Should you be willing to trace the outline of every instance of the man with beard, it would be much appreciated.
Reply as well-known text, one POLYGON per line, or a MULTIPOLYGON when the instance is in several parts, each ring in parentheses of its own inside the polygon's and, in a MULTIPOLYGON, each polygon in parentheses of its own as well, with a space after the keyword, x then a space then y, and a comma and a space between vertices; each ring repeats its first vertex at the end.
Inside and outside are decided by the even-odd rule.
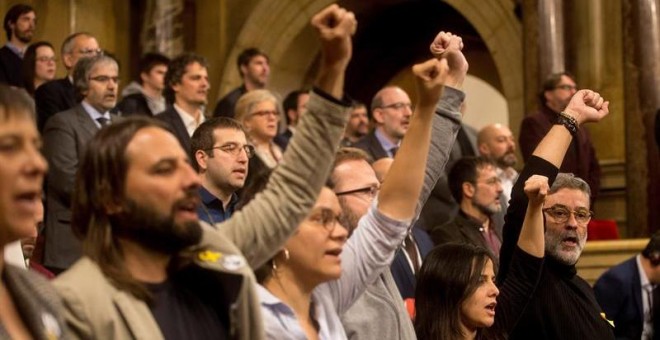
POLYGON ((537 289, 531 296, 524 312, 509 335, 509 339, 614 339, 613 325, 602 311, 589 284, 577 275, 575 265, 581 254, 587 238, 587 225, 592 215, 590 211, 590 190, 586 182, 570 174, 559 173, 559 168, 570 147, 573 138, 585 123, 599 121, 608 114, 609 102, 605 101, 599 94, 589 90, 581 90, 574 95, 565 109, 566 117, 559 117, 536 148, 526 164, 513 188, 511 201, 505 218, 504 239, 500 255, 499 284, 505 282, 513 265, 512 258, 527 211, 528 199, 523 190, 525 182, 534 174, 547 177, 551 185, 544 202, 545 258, 541 265, 541 277, 535 280, 537 289))
POLYGON ((23 55, 33 37, 36 24, 36 15, 33 8, 29 5, 25 4, 16 4, 9 9, 4 18, 3 25, 7 38, 7 44, 0 49, 0 83, 5 83, 12 86, 20 87, 24 87, 23 68, 23 55))
POLYGON ((46 181, 46 214, 44 256, 43 264, 57 274, 67 268, 81 256, 80 244, 71 231, 71 201, 76 173, 88 143, 101 128, 115 121, 118 117, 108 111, 116 106, 118 86, 118 65, 115 59, 106 55, 99 55, 94 57, 80 59, 72 75, 80 103, 69 110, 58 113, 49 119, 44 129, 44 154, 51 168, 46 181))
POLYGON ((243 50, 237 59, 237 64, 240 75, 244 83, 230 92, 218 101, 214 111, 213 116, 221 116, 233 118, 235 115, 234 109, 239 98, 244 94, 250 91, 258 89, 265 89, 268 83, 270 72, 269 58, 264 52, 257 48, 252 47, 243 50))
POLYGON ((371 110, 376 126, 374 130, 353 146, 363 150, 375 161, 381 158, 388 157, 393 158, 399 147, 400 143, 408 129, 409 121, 413 111, 413 107, 410 99, 407 93, 401 88, 394 86, 387 86, 377 92, 372 101, 371 110))
POLYGON ((364 103, 355 101, 352 106, 351 114, 344 133, 344 137, 341 142, 342 146, 348 147, 352 146, 369 133, 369 119, 366 105, 364 103))
POLYGON ((480 130, 477 138, 477 142, 480 155, 488 158, 496 164, 496 171, 502 185, 505 207, 509 200, 512 188, 517 178, 518 174, 513 167, 517 161, 515 153, 516 147, 514 138, 509 128, 501 124, 496 124, 486 126, 480 130))
POLYGON ((450 171, 448 178, 449 187, 453 197, 459 204, 459 211, 452 221, 431 228, 431 238, 436 245, 441 245, 447 243, 467 243, 489 249, 496 259, 498 257, 501 245, 501 237, 498 232, 492 216, 502 210, 501 203, 502 186, 496 172, 496 165, 488 159, 481 157, 464 157, 455 163, 450 171))
MULTIPOLYGON (((417 204, 416 215, 418 215, 434 184, 444 171, 449 152, 460 127, 462 117, 459 108, 466 95, 460 90, 468 68, 468 64, 461 51, 463 46, 461 38, 450 33, 440 32, 432 44, 441 46, 441 52, 435 54, 437 58, 447 58, 449 68, 442 97, 436 108, 436 114, 433 120, 431 143, 427 161, 424 185, 417 204)), ((386 270, 376 278, 363 294, 341 318, 349 339, 416 339, 412 323, 403 303, 402 298, 391 272, 386 270)), ((348 228, 350 234, 357 226, 359 220, 367 211, 379 189, 379 180, 363 153, 345 149, 338 154, 330 178, 329 184, 338 197, 342 210, 342 224, 348 228)), ((414 280, 415 272, 421 263, 419 251, 414 249, 409 256, 408 280, 414 280)), ((407 96, 385 104, 403 103, 400 109, 403 114, 410 109, 407 96)), ((407 237, 410 246, 416 241, 407 237)), ((398 92, 393 87, 391 91, 398 92)))
MULTIPOLYGON (((550 75, 543 84, 539 97, 541 108, 536 112, 525 117, 521 124, 519 140, 523 160, 527 162, 535 148, 550 129, 564 110, 577 89, 575 80, 571 74, 564 72, 550 75)), ((591 191, 591 203, 595 201, 599 192, 601 171, 589 133, 587 129, 580 129, 574 137, 561 166, 560 171, 574 174, 583 179, 589 184, 591 191)))
POLYGON ((301 119, 297 135, 281 166, 274 171, 266 190, 245 207, 215 229, 205 223, 199 223, 196 211, 199 200, 197 191, 201 183, 180 143, 161 122, 142 117, 133 117, 104 129, 90 142, 77 179, 73 208, 73 228, 82 239, 85 256, 54 282, 68 309, 68 323, 78 338, 87 339, 263 339, 264 334, 253 268, 258 268, 277 253, 309 212, 327 178, 346 120, 348 103, 342 101, 344 73, 351 56, 351 39, 357 24, 353 14, 332 4, 316 15, 311 22, 320 35, 322 56, 318 78, 312 91, 307 113, 301 119))
POLYGON ((190 152, 190 138, 199 125, 205 121, 205 115, 203 111, 207 103, 207 97, 210 86, 207 69, 207 62, 204 57, 190 53, 185 53, 172 60, 168 66, 164 81, 166 86, 163 94, 167 103, 167 109, 155 117, 166 123, 177 138, 186 152, 190 152))

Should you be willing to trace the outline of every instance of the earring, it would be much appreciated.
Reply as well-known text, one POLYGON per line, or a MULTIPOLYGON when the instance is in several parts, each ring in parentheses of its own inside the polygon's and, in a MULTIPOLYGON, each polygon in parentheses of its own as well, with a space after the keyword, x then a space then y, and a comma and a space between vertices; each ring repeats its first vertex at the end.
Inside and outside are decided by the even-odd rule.
POLYGON ((285 259, 285 261, 288 261, 290 259, 290 255, 288 249, 284 248, 283 250, 285 259))
MULTIPOLYGON (((289 260, 290 259, 290 255, 288 249, 284 248, 282 251, 284 255, 285 261, 285 262, 289 260)), ((277 271, 278 268, 276 263, 276 259, 277 255, 272 259, 272 263, 271 266, 273 271, 277 271)))

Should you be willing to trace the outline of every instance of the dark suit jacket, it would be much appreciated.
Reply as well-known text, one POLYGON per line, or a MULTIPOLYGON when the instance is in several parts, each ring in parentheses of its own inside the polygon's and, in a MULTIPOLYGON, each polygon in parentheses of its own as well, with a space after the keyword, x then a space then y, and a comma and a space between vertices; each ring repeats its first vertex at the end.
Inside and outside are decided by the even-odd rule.
MULTIPOLYGON (((448 243, 465 243, 480 246, 486 249, 490 249, 480 230, 481 224, 468 216, 461 210, 459 211, 452 221, 444 224, 435 226, 430 233, 432 239, 435 245, 440 245, 448 243)), ((501 243, 502 237, 495 227, 495 233, 501 243)), ((497 259, 500 254, 494 254, 497 259)))
POLYGON ((139 115, 153 117, 155 113, 151 111, 151 110, 143 93, 135 93, 124 97, 117 105, 116 110, 121 113, 122 116, 139 115))
POLYGON ((41 85, 35 92, 35 101, 37 112, 37 120, 39 132, 42 132, 48 119, 57 113, 71 108, 78 104, 76 100, 74 87, 67 77, 54 80, 41 85))
MULTIPOLYGON (((416 283, 416 277, 411 268, 403 249, 400 247, 396 253, 390 268, 393 277, 399 291, 403 299, 410 298, 414 298, 416 283)), ((433 243, 426 231, 415 225, 412 229, 412 233, 422 260, 423 260, 433 247, 433 243)))
POLYGON ((371 157, 374 162, 382 158, 390 157, 389 156, 386 150, 384 150, 380 142, 375 135, 375 130, 372 130, 369 134, 352 146, 363 150, 371 157))
POLYGON ((0 48, 0 83, 5 83, 12 86, 20 87, 24 87, 24 81, 22 69, 23 69, 23 60, 6 45, 0 48))
POLYGON ((179 141, 184 150, 188 153, 190 153, 191 146, 190 145, 190 136, 181 118, 177 112, 172 105, 168 105, 166 110, 159 114, 154 117, 164 122, 169 126, 170 130, 175 136, 179 141))
POLYGON ((213 115, 215 117, 227 117, 232 118, 236 115, 234 111, 236 103, 242 95, 246 93, 247 91, 244 84, 239 87, 233 90, 219 100, 214 110, 213 115))
POLYGON ((617 339, 640 339, 643 327, 643 309, 641 289, 641 282, 635 256, 624 262, 611 268, 602 275, 597 281, 594 286, 594 291, 596 298, 606 315, 608 319, 613 321, 615 325, 614 332, 617 339))
MULTIPOLYGON (((71 227, 71 199, 77 170, 88 143, 99 130, 96 124, 85 110, 81 103, 69 110, 58 113, 49 119, 45 126, 43 134, 44 144, 44 154, 49 164, 49 170, 46 181, 46 203, 44 265, 49 268, 66 269, 81 256, 80 243, 73 233, 71 227)), ((115 115, 111 115, 111 122, 119 118, 115 115)))
POLYGON ((279 146, 282 150, 282 151, 286 150, 286 149, 291 138, 293 134, 293 132, 288 128, 282 133, 277 135, 273 140, 273 142, 279 146))
MULTIPOLYGON (((560 168, 560 172, 567 172, 572 173, 586 181, 590 187, 592 195, 592 204, 599 192, 601 171, 590 136, 586 128, 583 127, 578 130, 578 134, 572 141, 560 168)), ((541 140, 555 123, 558 114, 544 105, 539 111, 524 118, 521 124, 519 143, 522 155, 525 162, 529 159, 534 150, 541 140)))

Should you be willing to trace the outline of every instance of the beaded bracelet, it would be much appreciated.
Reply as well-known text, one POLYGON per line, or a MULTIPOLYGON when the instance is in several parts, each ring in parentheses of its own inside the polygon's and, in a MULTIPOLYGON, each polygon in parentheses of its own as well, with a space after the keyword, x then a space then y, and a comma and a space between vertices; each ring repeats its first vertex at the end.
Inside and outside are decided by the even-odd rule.
POLYGON ((578 130, 578 126, 577 122, 575 118, 569 115, 564 112, 560 112, 557 118, 557 120, 556 124, 558 124, 562 125, 574 136, 576 135, 578 130))

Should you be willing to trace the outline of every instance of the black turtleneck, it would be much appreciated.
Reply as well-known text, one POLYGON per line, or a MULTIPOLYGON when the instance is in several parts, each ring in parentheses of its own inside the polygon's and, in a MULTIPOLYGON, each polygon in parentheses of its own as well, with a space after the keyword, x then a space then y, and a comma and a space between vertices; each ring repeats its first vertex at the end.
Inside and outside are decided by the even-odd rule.
MULTIPOLYGON (((578 276, 574 265, 565 265, 551 257, 546 257, 538 285, 523 315, 510 335, 509 339, 596 339, 600 340, 614 339, 613 331, 610 325, 601 314, 601 310, 588 283, 578 276)), ((533 155, 528 161, 514 186, 508 211, 505 217, 505 223, 503 233, 503 242, 500 255, 500 269, 498 280, 502 283, 508 272, 511 260, 522 226, 528 202, 523 190, 525 181, 533 174, 547 176, 552 184, 559 170, 548 162, 533 155)))

